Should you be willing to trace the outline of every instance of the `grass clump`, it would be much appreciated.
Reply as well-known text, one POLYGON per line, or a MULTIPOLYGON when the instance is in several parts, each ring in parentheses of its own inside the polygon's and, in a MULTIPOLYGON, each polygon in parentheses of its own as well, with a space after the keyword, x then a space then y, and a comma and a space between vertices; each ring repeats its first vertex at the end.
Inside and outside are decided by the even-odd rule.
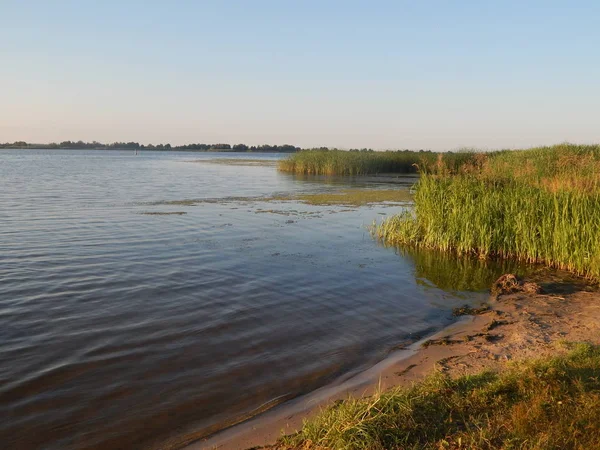
POLYGON ((569 351, 560 356, 515 364, 502 373, 487 372, 453 379, 439 372, 410 388, 400 388, 363 399, 348 399, 325 410, 306 422, 298 434, 283 438, 283 446, 307 449, 425 449, 583 449, 600 448, 600 347, 585 344, 569 345, 569 351))
POLYGON ((362 175, 384 173, 417 173, 417 165, 429 165, 441 158, 447 167, 457 168, 473 158, 474 152, 449 152, 442 154, 429 151, 383 151, 379 152, 369 151, 320 150, 305 150, 292 154, 286 159, 279 161, 278 167, 280 171, 311 175, 362 175))
POLYGON ((442 165, 425 167, 416 186, 415 209, 386 220, 372 229, 376 236, 389 244, 430 248, 462 254, 474 254, 482 258, 496 256, 538 263, 571 271, 598 281, 600 277, 600 206, 600 146, 564 145, 521 151, 504 151, 488 155, 480 154, 456 170, 447 169, 442 165))

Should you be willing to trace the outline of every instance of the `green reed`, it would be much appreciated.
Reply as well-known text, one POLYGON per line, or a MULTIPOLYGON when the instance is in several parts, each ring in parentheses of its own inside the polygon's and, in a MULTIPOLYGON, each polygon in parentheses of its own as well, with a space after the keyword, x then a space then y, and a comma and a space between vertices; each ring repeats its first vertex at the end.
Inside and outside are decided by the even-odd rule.
POLYGON ((482 258, 495 256, 540 263, 574 272, 600 282, 600 152, 598 146, 575 146, 565 145, 524 151, 501 152, 487 156, 483 154, 476 164, 466 163, 454 175, 437 167, 430 167, 424 170, 416 186, 414 210, 388 219, 374 227, 374 233, 387 244, 406 245, 455 252, 459 254, 474 254, 482 258))
POLYGON ((385 173, 416 173, 418 166, 431 165, 441 158, 448 167, 457 168, 472 158, 473 153, 465 152, 454 153, 450 152, 442 154, 429 151, 384 151, 380 152, 366 151, 320 150, 305 150, 292 154, 287 158, 279 162, 278 168, 282 171, 310 175, 361 175, 385 173))

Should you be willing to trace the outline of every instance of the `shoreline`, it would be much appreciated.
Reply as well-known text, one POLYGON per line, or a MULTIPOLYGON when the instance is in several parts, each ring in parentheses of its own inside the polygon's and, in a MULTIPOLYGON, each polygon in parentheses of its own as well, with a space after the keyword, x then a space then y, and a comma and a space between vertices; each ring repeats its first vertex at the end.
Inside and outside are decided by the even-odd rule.
POLYGON ((395 367, 418 356, 425 343, 430 340, 441 338, 449 332, 455 332, 470 324, 476 316, 463 315, 451 324, 403 348, 391 350, 387 357, 367 369, 341 376, 336 380, 311 392, 304 394, 268 409, 238 423, 223 429, 207 437, 189 444, 181 448, 188 450, 200 450, 211 449, 228 450, 252 448, 259 448, 272 444, 282 435, 281 430, 285 430, 285 434, 292 433, 301 426, 304 419, 314 414, 328 404, 345 398, 349 395, 370 396, 379 385, 380 377, 395 367))
POLYGON ((183 447, 187 450, 270 448, 277 449, 276 440, 284 434, 291 434, 301 428, 303 420, 314 415, 324 407, 348 397, 369 397, 378 389, 385 390, 398 386, 408 386, 439 370, 454 377, 488 370, 499 371, 510 361, 533 358, 557 353, 556 345, 562 341, 600 343, 600 300, 600 293, 571 283, 542 282, 543 293, 529 293, 521 292, 491 297, 487 303, 488 309, 477 314, 460 316, 457 321, 428 337, 392 352, 383 360, 366 370, 337 381, 309 393, 276 406, 247 420, 183 447))

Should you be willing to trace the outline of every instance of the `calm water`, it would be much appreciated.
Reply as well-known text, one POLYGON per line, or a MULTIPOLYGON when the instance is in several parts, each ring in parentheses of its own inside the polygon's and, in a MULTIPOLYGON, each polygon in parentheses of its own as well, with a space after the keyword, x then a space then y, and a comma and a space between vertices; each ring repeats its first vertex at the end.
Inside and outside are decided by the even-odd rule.
POLYGON ((265 196, 366 187, 351 181, 302 180, 277 172, 273 166, 226 165, 189 160, 224 158, 278 159, 278 155, 155 153, 72 151, 0 151, 0 430, 0 447, 15 449, 126 449, 164 447, 167 441, 175 446, 189 435, 214 431, 266 404, 305 393, 351 371, 361 370, 384 358, 391 347, 423 336, 450 323, 452 308, 485 297, 479 290, 504 269, 419 254, 403 254, 377 246, 364 228, 374 220, 401 210, 400 205, 349 208, 254 200, 265 196), (146 215, 158 212, 186 213, 178 215, 146 215))

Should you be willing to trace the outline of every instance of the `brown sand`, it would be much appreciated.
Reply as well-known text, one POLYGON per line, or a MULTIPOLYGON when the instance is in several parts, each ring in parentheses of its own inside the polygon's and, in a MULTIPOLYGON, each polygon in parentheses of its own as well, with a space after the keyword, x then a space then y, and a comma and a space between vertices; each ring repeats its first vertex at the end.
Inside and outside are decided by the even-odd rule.
POLYGON ((313 415, 323 407, 334 401, 349 396, 369 396, 379 385, 383 389, 415 382, 436 370, 455 376, 477 372, 483 369, 501 370, 506 361, 549 355, 556 351, 555 342, 562 340, 600 344, 600 293, 565 285, 555 285, 544 294, 528 293, 515 293, 490 299, 490 309, 475 316, 464 316, 457 323, 426 340, 395 352, 388 358, 369 370, 347 380, 331 385, 289 402, 248 421, 217 434, 208 439, 197 442, 186 448, 191 450, 210 449, 244 449, 263 446, 274 449, 271 445, 283 434, 292 433, 300 428, 304 419, 313 415))

